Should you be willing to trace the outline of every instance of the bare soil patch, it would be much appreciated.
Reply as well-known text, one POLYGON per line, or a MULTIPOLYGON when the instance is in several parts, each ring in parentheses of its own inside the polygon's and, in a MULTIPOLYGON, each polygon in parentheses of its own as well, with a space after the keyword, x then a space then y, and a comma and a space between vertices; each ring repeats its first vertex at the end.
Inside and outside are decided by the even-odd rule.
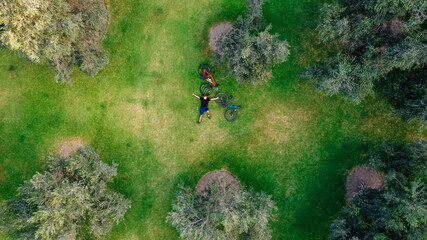
POLYGON ((68 138, 59 142, 56 149, 57 149, 56 153, 62 158, 66 158, 75 153, 79 148, 84 146, 86 145, 82 139, 77 137, 71 137, 73 138, 68 138))
POLYGON ((375 170, 369 168, 365 166, 359 166, 352 169, 347 179, 346 189, 348 190, 346 195, 348 203, 349 202, 364 189, 368 188, 373 189, 382 189, 384 181, 384 174, 375 170))
POLYGON ((232 24, 228 22, 223 22, 211 28, 209 32, 209 44, 212 51, 217 53, 222 54, 219 50, 219 43, 218 41, 221 36, 230 32, 233 28, 232 24))
POLYGON ((199 181, 196 187, 196 192, 197 194, 201 194, 212 182, 217 181, 222 178, 226 181, 227 185, 231 186, 231 188, 238 189, 240 188, 240 182, 232 174, 225 170, 215 170, 217 171, 212 171, 205 174, 199 181))
POLYGON ((380 25, 380 31, 383 32, 390 32, 394 34, 398 34, 402 32, 402 21, 397 19, 394 20, 385 22, 384 23, 380 25))

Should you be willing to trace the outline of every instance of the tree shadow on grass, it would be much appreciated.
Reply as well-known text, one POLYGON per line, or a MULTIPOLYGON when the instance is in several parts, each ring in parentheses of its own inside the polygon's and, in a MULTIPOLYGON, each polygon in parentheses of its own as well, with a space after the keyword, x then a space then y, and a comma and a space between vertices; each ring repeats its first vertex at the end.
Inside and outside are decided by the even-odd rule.
POLYGON ((291 195, 287 196, 287 183, 282 183, 283 179, 274 174, 277 166, 271 161, 256 161, 248 157, 248 153, 234 151, 233 147, 225 146, 216 148, 211 154, 210 159, 204 159, 191 165, 187 170, 180 173, 175 179, 175 190, 171 192, 174 196, 178 183, 183 182, 188 186, 195 188, 200 178, 209 171, 224 169, 232 173, 243 184, 249 187, 253 187, 257 192, 262 191, 272 195, 279 208, 276 221, 272 222, 273 239, 325 239, 328 233, 328 226, 338 214, 340 209, 345 203, 345 180, 348 172, 352 167, 365 163, 369 158, 369 152, 377 147, 377 143, 354 140, 345 140, 338 146, 333 142, 326 142, 318 149, 319 161, 314 164, 300 164, 291 171, 292 181, 297 189, 291 195))
POLYGON ((276 185, 274 179, 274 177, 268 174, 269 164, 267 163, 252 163, 250 158, 248 158, 246 154, 238 153, 228 146, 216 148, 211 154, 210 159, 204 159, 201 161, 193 163, 187 170, 180 173, 176 179, 176 185, 181 181, 190 186, 191 187, 195 187, 202 176, 208 172, 223 169, 227 170, 237 178, 241 183, 247 187, 252 187, 257 191, 263 191, 270 194, 276 185))
POLYGON ((354 139, 350 139, 342 142, 338 147, 332 142, 327 142, 322 145, 318 152, 320 159, 317 165, 306 171, 306 175, 300 176, 297 184, 297 191, 292 195, 286 198, 276 197, 279 208, 279 220, 273 224, 275 232, 280 239, 326 239, 329 232, 328 227, 339 213, 340 209, 345 205, 345 183, 348 172, 355 166, 363 164, 368 161, 370 152, 376 148, 377 144, 370 142, 365 142, 354 139), (290 216, 283 218, 285 214, 290 216))
POLYGON ((291 53, 287 62, 278 65, 273 68, 274 77, 270 82, 272 90, 279 89, 283 90, 290 89, 298 83, 304 83, 310 80, 300 78, 300 76, 307 66, 315 64, 325 58, 332 51, 331 47, 326 45, 319 40, 316 29, 318 22, 321 5, 325 2, 320 0, 303 0, 299 1, 268 1, 263 5, 264 16, 267 22, 273 25, 272 32, 280 34, 280 39, 286 40, 290 45, 291 53))

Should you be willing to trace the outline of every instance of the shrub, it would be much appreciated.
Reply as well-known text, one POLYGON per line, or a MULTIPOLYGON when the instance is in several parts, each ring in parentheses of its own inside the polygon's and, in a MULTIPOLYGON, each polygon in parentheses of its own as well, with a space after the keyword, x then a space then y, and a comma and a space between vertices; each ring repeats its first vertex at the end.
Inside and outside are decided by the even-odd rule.
POLYGON ((400 117, 407 122, 411 122, 417 119, 423 126, 427 126, 427 68, 425 67, 419 71, 411 72, 392 71, 389 75, 392 75, 387 79, 383 79, 380 84, 382 87, 380 90, 381 95, 393 106, 393 111, 391 112, 400 117))
POLYGON ((89 76, 93 76, 97 74, 109 61, 106 51, 98 45, 95 45, 93 48, 89 49, 85 49, 85 51, 81 53, 81 57, 82 61, 80 65, 81 70, 86 74, 89 76))
POLYGON ((262 7, 264 0, 248 0, 247 5, 247 10, 244 17, 239 16, 232 29, 229 33, 220 36, 218 43, 219 52, 223 54, 215 54, 215 61, 219 64, 227 63, 228 73, 234 76, 240 82, 247 82, 254 85, 264 83, 272 77, 271 66, 286 61, 289 54, 289 44, 285 41, 280 41, 278 34, 271 35, 269 32, 273 26, 269 25, 265 28, 264 20, 262 16, 262 7))
MULTIPOLYGON (((39 63, 46 63, 52 66, 56 69, 56 77, 57 81, 66 82, 72 81, 70 75, 75 64, 81 63, 79 54, 81 52, 88 52, 97 47, 93 46, 98 43, 104 33, 104 29, 101 29, 103 19, 106 19, 107 11, 97 0, 90 0, 86 7, 80 12, 71 11, 69 4, 64 0, 0 0, 0 41, 10 49, 18 51, 24 55, 30 60, 39 63)), ((94 63, 86 63, 86 65, 94 65, 98 68, 87 72, 92 74, 97 72, 107 63, 105 54, 100 57, 103 59, 94 59, 101 54, 92 54, 94 56, 87 58, 96 62, 94 63)))
POLYGON ((218 178, 200 194, 195 193, 193 190, 180 184, 178 193, 172 207, 172 211, 167 215, 167 222, 178 229, 181 238, 190 240, 202 239, 206 240, 213 239, 239 239, 244 236, 247 239, 271 239, 271 231, 268 227, 268 221, 272 218, 272 214, 276 207, 270 196, 268 196, 264 193, 255 193, 252 189, 246 190, 244 187, 240 188, 234 188, 227 184, 223 178, 218 178))
POLYGON ((383 144, 379 153, 372 156, 368 164, 369 166, 385 173, 385 185, 384 190, 370 189, 364 189, 361 194, 355 197, 349 206, 343 209, 340 216, 330 227, 330 239, 336 240, 353 239, 372 239, 409 240, 426 239, 427 235, 427 190, 425 184, 427 181, 427 160, 426 141, 419 140, 415 143, 409 144, 383 144))
POLYGON ((91 147, 79 148, 77 153, 65 159, 54 156, 49 158, 46 171, 42 174, 37 173, 19 188, 17 198, 5 202, 1 205, 0 218, 2 229, 19 239, 101 239, 110 231, 114 224, 123 219, 126 211, 130 206, 130 202, 121 195, 108 189, 107 185, 117 173, 116 164, 110 166, 100 161, 98 156, 91 147))
POLYGON ((321 11, 321 19, 318 25, 319 38, 324 42, 338 46, 338 55, 306 70, 303 76, 316 80, 316 85, 318 89, 331 95, 340 94, 344 97, 358 103, 366 97, 374 94, 373 88, 380 78, 389 79, 391 70, 410 71, 419 71, 427 62, 426 28, 424 24, 427 14, 427 3, 423 0, 408 1, 404 0, 364 0, 360 1, 343 0, 330 4, 325 4, 321 11))

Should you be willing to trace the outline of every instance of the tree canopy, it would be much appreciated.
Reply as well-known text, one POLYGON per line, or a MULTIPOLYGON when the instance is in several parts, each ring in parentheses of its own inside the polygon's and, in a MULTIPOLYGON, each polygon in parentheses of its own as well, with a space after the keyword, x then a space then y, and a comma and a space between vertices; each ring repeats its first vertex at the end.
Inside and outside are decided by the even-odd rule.
POLYGON ((332 223, 331 227, 330 238, 334 240, 357 239, 419 240, 427 238, 427 190, 426 186, 427 178, 427 156, 426 141, 419 140, 415 143, 401 144, 383 144, 379 153, 373 155, 368 163, 369 167, 385 172, 385 183, 383 190, 375 189, 364 189, 361 194, 357 195, 353 200, 349 206, 343 209, 339 218, 332 223))
POLYGON ((363 0, 359 1, 347 0, 340 0, 331 4, 325 4, 321 11, 321 18, 317 28, 321 40, 326 43, 336 45, 339 51, 336 56, 307 69, 303 76, 315 79, 317 88, 331 95, 339 94, 358 103, 366 97, 374 93, 374 85, 382 78, 389 78, 389 73, 395 69, 403 71, 412 71, 422 68, 427 62, 427 34, 425 24, 427 17, 427 2, 423 0, 363 0))
POLYGON ((259 84, 267 82, 272 76, 271 66, 286 61, 290 53, 289 48, 289 44, 285 41, 280 41, 277 33, 273 35, 269 33, 272 27, 271 24, 265 27, 265 22, 263 18, 262 7, 264 0, 248 0, 246 12, 243 17, 239 16, 237 20, 233 25, 233 29, 229 32, 219 37, 218 46, 220 54, 215 54, 215 59, 218 64, 226 63, 229 74, 233 75, 239 82, 247 82, 251 84, 259 84))
POLYGON ((110 231, 114 224, 122 220, 127 210, 130 206, 130 202, 121 195, 108 189, 107 185, 117 173, 116 164, 110 166, 100 161, 99 157, 90 146, 79 149, 76 154, 72 155, 65 159, 55 156, 49 158, 46 171, 42 174, 37 172, 33 177, 18 188, 18 197, 1 204, 0 221, 2 229, 15 237, 21 239, 101 239, 110 231))
POLYGON ((382 87, 379 89, 381 96, 385 98, 393 107, 392 113, 402 118, 405 122, 410 122, 417 119, 423 126, 427 126, 427 66, 424 66, 423 68, 417 71, 392 71, 388 80, 382 79, 380 83, 382 87))
POLYGON ((202 239, 207 240, 224 239, 271 239, 271 231, 268 226, 268 221, 272 219, 272 215, 276 207, 270 196, 267 196, 264 192, 256 193, 251 189, 248 190, 243 187, 235 188, 225 182, 224 178, 217 178, 200 194, 195 193, 192 189, 180 184, 178 193, 172 207, 172 211, 167 215, 167 222, 178 229, 181 239, 195 240, 202 239))
POLYGON ((75 64, 79 66, 83 72, 90 76, 94 75, 108 63, 108 58, 106 53, 99 44, 99 41, 88 41, 89 37, 95 36, 105 31, 99 27, 106 26, 103 22, 107 19, 107 11, 103 5, 97 0, 90 0, 81 5, 86 7, 72 9, 70 5, 64 0, 0 0, 0 41, 9 48, 20 52, 30 60, 39 63, 46 63, 52 66, 56 69, 56 79, 65 82, 71 81, 70 75, 75 64))

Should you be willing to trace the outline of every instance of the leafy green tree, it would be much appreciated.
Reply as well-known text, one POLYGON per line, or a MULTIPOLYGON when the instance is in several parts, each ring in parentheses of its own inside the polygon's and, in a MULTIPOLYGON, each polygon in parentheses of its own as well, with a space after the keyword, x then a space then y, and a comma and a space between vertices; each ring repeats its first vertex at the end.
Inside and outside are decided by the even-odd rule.
POLYGON ((56 79, 65 82, 71 81, 70 75, 73 70, 73 65, 84 66, 82 70, 89 75, 95 75, 108 61, 106 52, 100 49, 99 43, 88 42, 87 39, 104 31, 98 27, 103 26, 102 21, 106 18, 107 10, 97 0, 89 0, 88 7, 81 12, 72 11, 69 4, 64 0, 0 0, 0 41, 6 46, 21 53, 32 61, 39 63, 46 63, 52 66, 56 69, 56 79))
POLYGON ((379 153, 372 156, 368 164, 369 166, 385 173, 385 184, 383 190, 373 189, 364 189, 361 194, 356 196, 348 207, 343 209, 339 218, 333 222, 331 226, 330 239, 337 240, 352 239, 356 240, 361 239, 419 240, 427 238, 427 191, 426 187, 427 177, 427 158, 426 141, 417 140, 417 143, 407 144, 383 144, 379 153))
POLYGON ((331 4, 325 4, 321 11, 321 19, 317 29, 321 40, 326 43, 336 45, 339 51, 336 57, 309 68, 302 76, 315 79, 317 88, 331 95, 339 94, 358 103, 366 97, 374 93, 373 88, 380 78, 388 78, 390 72, 394 69, 405 71, 414 71, 418 70, 427 63, 427 33, 424 25, 427 14, 427 2, 423 0, 363 0, 359 1, 347 0, 340 0, 331 4))
POLYGON ((181 184, 179 186, 179 191, 173 204, 172 210, 167 217, 167 222, 178 229, 181 238, 191 240, 202 239, 206 240, 215 239, 271 239, 271 231, 268 226, 268 221, 271 220, 273 211, 277 209, 271 198, 264 193, 256 193, 251 189, 247 190, 243 187, 239 188, 234 188, 227 184, 223 178, 217 178, 200 194, 195 193, 191 188, 185 187, 181 184))
POLYGON ((110 231, 114 224, 123 219, 126 211, 130 206, 130 201, 126 199, 120 194, 107 189, 107 184, 117 175, 116 164, 110 166, 100 161, 98 156, 91 147, 79 148, 76 154, 72 155, 66 159, 54 156, 50 157, 48 163, 46 171, 42 174, 38 173, 18 188, 18 194, 17 198, 4 202, 1 206, 0 217, 1 229, 19 239, 101 239, 110 231))
POLYGON ((221 35, 217 43, 220 54, 215 54, 215 59, 218 64, 227 63, 228 72, 235 77, 240 82, 247 82, 251 84, 259 84, 267 82, 272 76, 271 66, 286 61, 290 53, 287 41, 280 41, 277 33, 273 35, 269 33, 272 27, 270 23, 266 28, 262 14, 262 7, 264 0, 248 0, 247 5, 247 10, 244 17, 239 16, 232 29, 229 33, 221 35))

